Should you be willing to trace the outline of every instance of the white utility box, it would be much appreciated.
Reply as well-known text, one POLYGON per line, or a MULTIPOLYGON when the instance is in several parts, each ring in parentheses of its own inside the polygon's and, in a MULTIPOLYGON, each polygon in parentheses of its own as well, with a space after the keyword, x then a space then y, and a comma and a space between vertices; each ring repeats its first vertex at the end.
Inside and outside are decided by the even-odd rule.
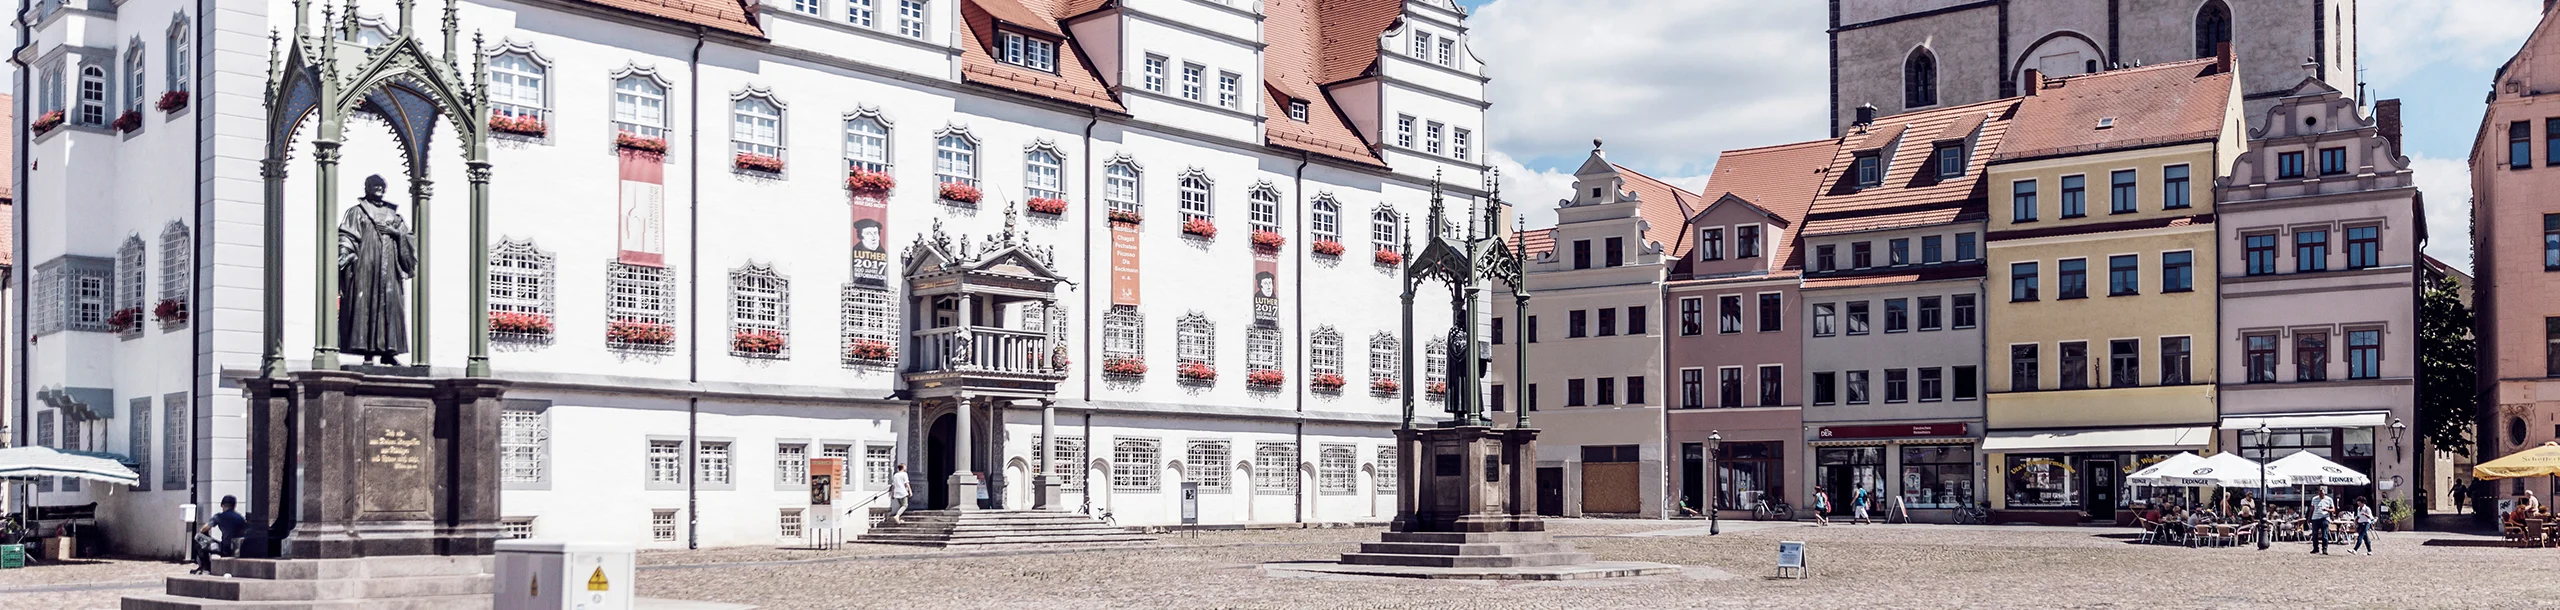
POLYGON ((496 545, 496 584, 493 597, 495 610, 627 610, 633 607, 635 587, 635 546, 628 544, 527 540, 499 540, 496 545))

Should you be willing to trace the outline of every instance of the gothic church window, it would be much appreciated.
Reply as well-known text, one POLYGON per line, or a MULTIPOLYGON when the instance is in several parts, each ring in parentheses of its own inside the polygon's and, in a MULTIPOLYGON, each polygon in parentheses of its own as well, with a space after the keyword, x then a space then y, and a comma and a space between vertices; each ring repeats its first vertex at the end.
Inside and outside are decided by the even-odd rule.
POLYGON ((2221 44, 2230 43, 2233 35, 2230 9, 2220 0, 2207 0, 2199 10, 2195 20, 2195 58, 2215 57, 2221 44))
POLYGON ((1928 49, 1914 49, 1906 60, 1904 75, 1905 93, 1904 108, 1917 108, 1936 105, 1938 100, 1937 87, 1937 69, 1934 56, 1928 49))

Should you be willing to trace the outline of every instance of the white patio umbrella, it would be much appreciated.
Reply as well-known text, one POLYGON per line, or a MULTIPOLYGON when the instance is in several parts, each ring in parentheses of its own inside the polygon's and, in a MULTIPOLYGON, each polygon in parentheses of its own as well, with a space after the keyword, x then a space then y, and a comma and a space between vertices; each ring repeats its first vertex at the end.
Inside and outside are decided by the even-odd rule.
POLYGON ((2306 451, 2299 451, 2267 464, 2270 473, 2283 475, 2294 486, 2321 485, 2359 486, 2371 484, 2371 477, 2306 451))
POLYGON ((2182 452, 2153 464, 2125 477, 2125 483, 2138 486, 2157 486, 2166 485, 2165 477, 2172 473, 2181 473, 2186 472, 2200 465, 2206 459, 2191 452, 2182 452))
MULTIPOLYGON (((2225 452, 2207 458, 2185 472, 2172 473, 2164 477, 2164 485, 2193 486, 2210 486, 2228 488, 2261 488, 2261 464, 2242 457, 2235 453, 2225 452)), ((2289 480, 2282 475, 2271 471, 2265 473, 2264 487, 2288 486, 2289 480)))
POLYGON ((67 451, 39 446, 0 448, 0 479, 32 479, 38 477, 67 477, 128 486, 137 485, 139 474, 121 464, 119 456, 89 452, 67 451))

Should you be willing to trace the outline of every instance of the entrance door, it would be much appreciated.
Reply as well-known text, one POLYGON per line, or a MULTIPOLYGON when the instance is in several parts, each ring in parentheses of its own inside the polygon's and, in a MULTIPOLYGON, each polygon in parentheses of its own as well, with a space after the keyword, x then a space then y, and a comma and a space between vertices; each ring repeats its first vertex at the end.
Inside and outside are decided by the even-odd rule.
POLYGON ((956 421, 953 414, 944 414, 933 421, 929 428, 926 446, 926 476, 920 480, 914 480, 910 484, 923 487, 928 493, 928 507, 936 509, 954 508, 951 504, 945 482, 956 469, 952 453, 956 421))
POLYGON ((1564 469, 1560 467, 1541 467, 1537 469, 1536 493, 1537 511, 1538 515, 1559 517, 1563 516, 1564 496, 1564 469))
POLYGON ((1705 490, 1705 466, 1703 445, 1697 443, 1682 443, 1683 463, 1683 499, 1687 506, 1703 511, 1708 510, 1715 500, 1705 490))
POLYGON ((2095 519, 2102 522, 2114 522, 2117 503, 2116 471, 2113 460, 2089 460, 2084 463, 2082 470, 2086 479, 2086 511, 2095 519))

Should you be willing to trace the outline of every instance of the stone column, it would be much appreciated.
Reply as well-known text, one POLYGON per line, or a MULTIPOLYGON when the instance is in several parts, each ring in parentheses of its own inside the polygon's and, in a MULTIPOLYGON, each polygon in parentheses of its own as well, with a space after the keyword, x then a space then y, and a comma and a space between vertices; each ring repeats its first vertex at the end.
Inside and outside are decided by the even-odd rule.
POLYGON ((339 212, 337 190, 340 143, 332 138, 314 141, 314 149, 316 193, 314 235, 315 290, 314 295, 314 351, 311 368, 322 370, 338 369, 338 318, 336 308, 338 288, 337 258, 338 242, 337 221, 333 216, 339 212))
MULTIPOLYGON (((410 176, 410 197, 409 210, 413 220, 412 230, 417 246, 417 263, 413 280, 410 284, 410 317, 411 348, 408 363, 418 366, 428 366, 431 361, 430 353, 432 347, 429 312, 432 302, 432 246, 429 202, 433 192, 432 180, 426 176, 423 170, 425 162, 421 160, 412 161, 422 169, 410 176)), ((486 314, 477 316, 485 319, 486 314)))
MULTIPOLYGON (((262 162, 262 177, 264 181, 264 195, 263 260, 266 267, 263 271, 263 349, 261 371, 269 379, 282 379, 286 373, 283 354, 284 316, 284 236, 283 189, 287 173, 285 161, 281 157, 272 155, 262 162)), ((190 301, 197 313, 204 311, 204 303, 190 301)), ((199 227, 197 239, 204 239, 199 227)))
POLYGON ((972 457, 972 396, 961 394, 955 398, 955 431, 952 448, 955 469, 945 482, 950 505, 943 508, 954 510, 976 510, 979 483, 976 477, 972 457))
POLYGON ((1033 481, 1034 491, 1033 509, 1049 509, 1056 505, 1060 486, 1055 467, 1056 412, 1054 399, 1041 399, 1041 441, 1037 457, 1036 474, 1033 481))

